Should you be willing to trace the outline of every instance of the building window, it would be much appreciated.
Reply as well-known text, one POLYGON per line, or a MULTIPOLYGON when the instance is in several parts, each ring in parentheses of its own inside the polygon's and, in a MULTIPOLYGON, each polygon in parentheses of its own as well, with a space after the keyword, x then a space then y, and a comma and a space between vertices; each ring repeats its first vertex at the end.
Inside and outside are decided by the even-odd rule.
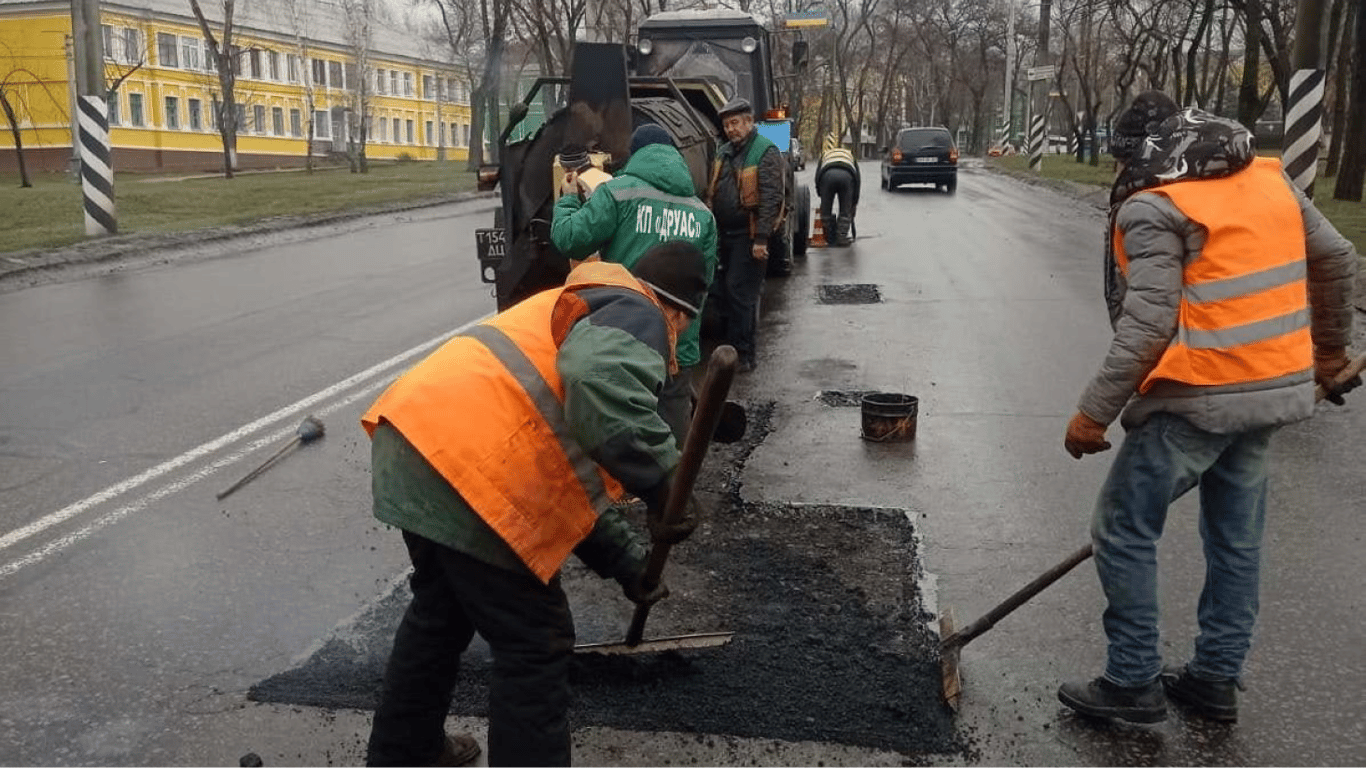
POLYGON ((282 107, 272 107, 272 126, 274 135, 279 136, 284 135, 284 112, 282 107))
POLYGON ((298 109, 290 109, 290 124, 292 137, 302 137, 301 111, 298 109))
MULTIPOLYGON (((390 70, 389 75, 390 85, 389 92, 394 95, 399 95, 399 74, 397 70, 390 70)), ((396 134, 396 141, 397 139, 397 132, 396 134)))
POLYGON ((222 105, 215 96, 211 101, 211 108, 207 116, 208 128, 216 130, 222 114, 222 105))
POLYGON ((299 80, 299 74, 298 57, 294 54, 286 54, 286 69, 287 81, 291 83, 297 83, 299 80))
POLYGON ((129 93, 129 120, 131 125, 140 127, 145 125, 143 105, 143 95, 139 93, 129 93))
POLYGON ((191 37, 180 37, 181 51, 181 63, 184 68, 188 70, 199 70, 203 69, 200 53, 201 48, 199 39, 191 37))
POLYGON ((262 105, 253 105, 253 132, 260 134, 266 133, 267 129, 265 107, 262 105))
POLYGON ((470 124, 462 124, 462 129, 463 139, 462 146, 470 146, 470 124))
POLYGON ((433 79, 431 75, 422 75, 422 97, 426 99, 431 100, 435 98, 433 79))
POLYGON ((163 67, 175 68, 179 67, 178 59, 177 38, 175 35, 164 33, 157 33, 158 59, 158 64, 163 67))
POLYGON ((198 131, 203 130, 202 109, 202 100, 192 98, 187 100, 188 118, 188 126, 190 130, 198 131))
POLYGON ((329 113, 324 110, 318 110, 313 113, 314 127, 314 138, 321 139, 327 139, 331 138, 329 113))
POLYGON ((314 85, 326 87, 327 83, 327 61, 316 58, 312 60, 312 80, 314 85))
POLYGON ((281 64, 279 52, 271 50, 266 52, 269 68, 269 75, 270 79, 277 82, 281 80, 281 64))
POLYGON ((433 129, 433 121, 425 121, 424 142, 429 145, 432 145, 436 143, 434 138, 433 129))
POLYGON ((328 61, 328 85, 332 88, 345 89, 345 84, 342 63, 337 61, 328 61))
POLYGON ((459 142, 458 133, 458 123, 449 123, 450 147, 458 146, 459 142))
POLYGON ((166 129, 171 130, 177 130, 180 128, 179 109, 179 98, 172 96, 168 96, 164 98, 164 121, 166 129))
POLYGON ((399 118, 392 118, 392 124, 393 132, 392 139, 393 143, 401 143, 401 122, 399 118))
POLYGON ((110 126, 115 126, 121 124, 120 107, 120 97, 118 91, 116 90, 107 94, 107 99, 108 121, 110 126))
POLYGON ((405 121, 405 136, 407 144, 415 144, 415 135, 414 133, 415 125, 413 120, 409 119, 405 121))
POLYGON ((113 29, 110 25, 102 24, 101 29, 103 52, 104 58, 108 60, 115 60, 113 49, 113 29))
POLYGON ((404 96, 413 96, 413 73, 409 72, 404 72, 404 96))
POLYGON ((385 69, 377 69, 375 81, 376 94, 384 95, 385 91, 385 69))
POLYGON ((250 130, 246 115, 246 104, 237 101, 234 105, 236 127, 238 133, 250 130))
POLYGON ((378 132, 377 140, 380 142, 388 142, 388 119, 380 118, 377 120, 378 132))
POLYGON ((121 62, 130 64, 142 62, 145 57, 145 52, 141 30, 129 27, 123 29, 123 48, 121 62))

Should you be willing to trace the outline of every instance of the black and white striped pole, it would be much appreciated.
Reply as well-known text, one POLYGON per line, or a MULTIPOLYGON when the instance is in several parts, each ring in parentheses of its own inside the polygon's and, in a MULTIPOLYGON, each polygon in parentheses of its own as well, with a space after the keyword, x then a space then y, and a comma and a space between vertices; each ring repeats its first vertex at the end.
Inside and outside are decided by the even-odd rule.
POLYGON ((72 26, 78 93, 76 114, 72 117, 77 124, 78 155, 80 159, 86 236, 101 236, 115 233, 117 229, 115 211, 111 146, 110 142, 99 8, 99 0, 72 0, 72 26))
POLYGON ((1291 76, 1285 118, 1282 147, 1282 160, 1285 171, 1299 189, 1308 197, 1313 198, 1318 163, 1319 145, 1322 133, 1322 121, 1325 74, 1322 52, 1324 0, 1300 0, 1297 15, 1293 64, 1295 68, 1291 76))
POLYGON ((107 103, 102 96, 82 95, 78 101, 80 154, 85 228, 86 236, 99 236, 117 233, 107 103))
POLYGON ((1029 168, 1036 172, 1040 172, 1042 167, 1045 121, 1044 114, 1035 114, 1032 118, 1029 134, 1029 168))
POLYGON ((1051 86, 1056 68, 1051 63, 1049 43, 1051 22, 1051 0, 1041 0, 1036 57, 1037 66, 1030 68, 1028 72, 1030 83, 1031 107, 1033 114, 1030 130, 1030 154, 1029 167, 1035 172, 1041 172, 1047 124, 1047 118, 1051 104, 1051 86), (1042 96, 1037 106, 1035 100, 1035 85, 1036 81, 1043 81, 1042 96))

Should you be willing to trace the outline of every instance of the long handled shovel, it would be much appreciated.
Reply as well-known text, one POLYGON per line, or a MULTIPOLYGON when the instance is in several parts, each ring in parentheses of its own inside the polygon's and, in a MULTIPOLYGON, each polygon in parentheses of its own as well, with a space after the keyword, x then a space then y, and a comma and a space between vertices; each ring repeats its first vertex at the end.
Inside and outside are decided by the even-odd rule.
MULTIPOLYGON (((961 683, 959 667, 961 649, 970 641, 990 629, 999 621, 1093 555, 1092 545, 1088 543, 1023 587, 980 618, 960 630, 955 630, 952 607, 946 607, 940 617, 942 691, 945 702, 952 710, 957 711, 961 694, 961 683)), ((1336 385, 1341 386, 1366 369, 1366 353, 1354 359, 1334 379, 1336 385)), ((1316 401, 1324 399, 1329 393, 1323 385, 1317 385, 1315 393, 1316 401)))
MULTIPOLYGON (((725 406, 727 394, 735 373, 737 354, 733 347, 724 345, 715 349, 711 355, 691 424, 663 513, 663 520, 666 525, 679 519, 691 496, 692 489, 725 406)), ((588 644, 576 646, 575 651, 605 654, 625 654, 720 646, 729 643, 734 633, 722 632, 643 640, 644 628, 650 612, 650 604, 637 605, 623 644, 588 644)), ((645 587, 651 591, 660 583, 671 545, 663 543, 652 546, 642 580, 645 587)))

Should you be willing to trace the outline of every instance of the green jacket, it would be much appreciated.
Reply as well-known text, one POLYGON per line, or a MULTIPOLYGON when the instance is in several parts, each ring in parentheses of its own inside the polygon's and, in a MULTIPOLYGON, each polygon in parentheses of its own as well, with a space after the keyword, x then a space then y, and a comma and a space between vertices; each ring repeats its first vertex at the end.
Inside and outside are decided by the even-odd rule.
MULTIPOLYGON (((657 415, 657 395, 667 375, 667 333, 661 313, 638 294, 613 287, 582 291, 591 313, 574 325, 560 345, 556 363, 566 388, 564 415, 571 432, 590 457, 620 481, 628 492, 646 499, 656 495, 681 457, 670 427, 657 415)), ((377 519, 503 569, 529 572, 516 554, 461 496, 394 427, 383 421, 372 437, 373 512, 377 519)), ((620 580, 633 577, 644 565, 646 546, 615 507, 601 514, 591 534, 575 548, 575 555, 599 575, 620 580)))
MULTIPOLYGON (((676 148, 652 143, 633 154, 622 171, 614 178, 601 184, 585 203, 572 194, 561 197, 555 205, 551 234, 552 243, 568 259, 582 259, 597 250, 604 261, 618 263, 630 269, 651 246, 664 241, 685 240, 697 246, 706 255, 708 284, 713 279, 717 260, 717 228, 711 212, 697 196, 688 167, 676 148)), ((680 367, 700 363, 700 332, 701 318, 700 314, 678 338, 677 356, 680 367)))

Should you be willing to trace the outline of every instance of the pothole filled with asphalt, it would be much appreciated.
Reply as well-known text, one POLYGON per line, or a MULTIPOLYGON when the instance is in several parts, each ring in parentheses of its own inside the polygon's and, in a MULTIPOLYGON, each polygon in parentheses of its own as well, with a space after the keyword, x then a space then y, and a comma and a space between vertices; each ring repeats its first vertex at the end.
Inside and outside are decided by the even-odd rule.
MULTIPOLYGON (((768 434, 774 403, 748 403, 750 432, 738 443, 712 446, 695 488, 708 512, 693 537, 673 548, 663 576, 672 594, 652 609, 644 639, 713 631, 734 632, 732 643, 716 648, 619 656, 576 655, 573 667, 571 725, 836 743, 902 752, 917 762, 938 762, 945 754, 967 752, 942 701, 938 644, 920 588, 922 570, 915 527, 904 510, 855 506, 746 503, 740 481, 745 460, 768 434)), ((405 583, 330 638, 300 666, 258 683, 249 694, 256 701, 327 707, 374 709, 392 636, 410 597, 405 583)), ((579 643, 621 642, 633 611, 614 582, 601 580, 571 557, 561 578, 572 605, 579 643)), ((486 717, 491 663, 486 645, 466 652, 451 711, 455 714, 486 717)), ((643 508, 627 511, 640 522, 643 508)))
POLYGON ((880 393, 873 390, 822 390, 817 394, 815 399, 822 404, 829 407, 861 407, 863 396, 880 393))
POLYGON ((880 289, 874 284, 821 284, 816 286, 818 303, 827 304, 866 304, 881 303, 880 289))

